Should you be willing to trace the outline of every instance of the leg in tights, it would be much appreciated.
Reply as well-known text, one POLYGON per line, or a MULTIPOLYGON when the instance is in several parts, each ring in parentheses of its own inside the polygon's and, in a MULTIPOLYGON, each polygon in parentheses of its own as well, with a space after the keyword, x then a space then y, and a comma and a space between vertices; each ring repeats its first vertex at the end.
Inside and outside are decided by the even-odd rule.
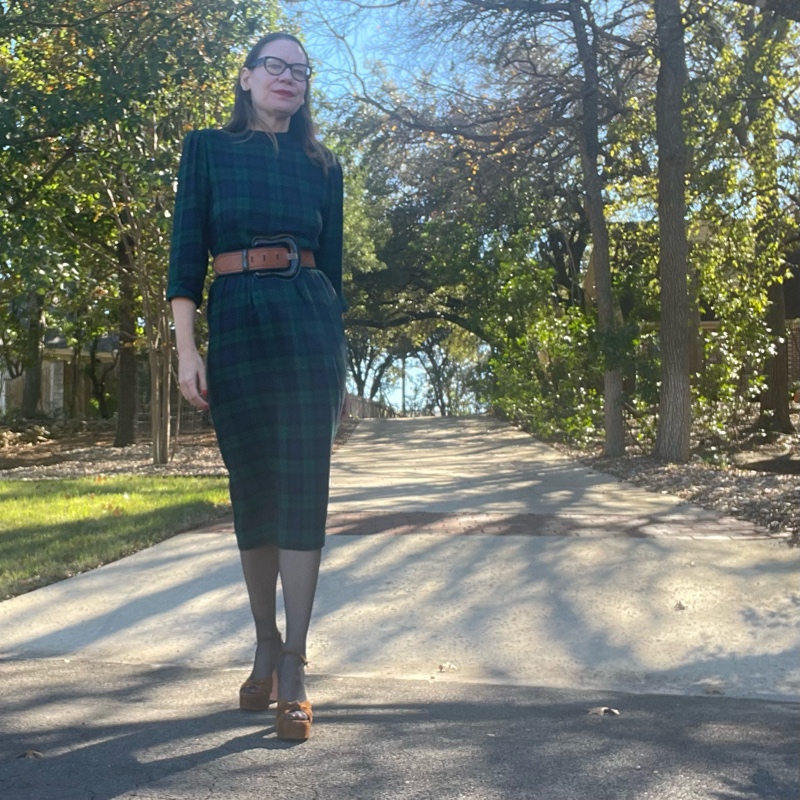
POLYGON ((257 646, 251 678, 262 679, 271 674, 277 666, 280 650, 279 632, 276 623, 276 587, 279 568, 278 548, 274 543, 260 547, 240 552, 242 567, 255 626, 257 646))
MULTIPOLYGON (((314 601, 321 558, 321 550, 302 551, 279 549, 279 568, 286 614, 286 634, 285 649, 305 655, 308 630, 314 601)), ((293 655, 285 655, 279 664, 278 685, 279 699, 291 701, 301 701, 306 699, 302 662, 293 655)), ((301 719, 305 718, 304 712, 293 712, 290 716, 301 719)))

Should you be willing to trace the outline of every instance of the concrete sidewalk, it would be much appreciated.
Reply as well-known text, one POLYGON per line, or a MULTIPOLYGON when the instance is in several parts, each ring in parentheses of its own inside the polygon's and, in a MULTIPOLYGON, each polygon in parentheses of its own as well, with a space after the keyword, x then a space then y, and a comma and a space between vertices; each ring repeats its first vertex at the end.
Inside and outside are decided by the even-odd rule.
MULTIPOLYGON (((723 693, 731 696, 795 700, 800 692, 798 554, 778 541, 702 537, 763 535, 751 526, 626 484, 577 464, 510 427, 487 418, 364 421, 337 455, 332 477, 331 525, 315 611, 309 656, 315 671, 328 674, 373 676, 676 693, 723 693), (475 534, 475 520, 503 535, 475 534), (360 526, 376 535, 345 532, 360 526)), ((113 564, 0 604, 0 655, 18 657, 65 656, 115 662, 223 668, 247 665, 252 656, 251 622, 230 525, 218 525, 208 533, 187 533, 113 564)))
MULTIPOLYGON (((230 524, 185 534, 97 570, 0 604, 0 682, 8 710, 0 727, 4 760, 16 749, 54 746, 64 768, 48 767, 48 791, 13 794, 38 768, 22 760, 0 770, 2 798, 137 797, 141 798, 295 796, 293 781, 326 798, 640 798, 740 797, 791 798, 797 795, 795 726, 800 677, 798 554, 751 525, 633 487, 581 466, 508 426, 487 418, 364 421, 334 458, 330 527, 310 641, 311 691, 332 721, 352 724, 337 738, 333 724, 310 760, 325 778, 272 772, 245 785, 220 768, 217 759, 231 759, 232 770, 250 774, 268 742, 230 708, 253 653, 252 627, 230 524), (91 741, 94 752, 122 770, 85 794, 57 792, 91 741), (640 710, 612 736, 605 717, 591 734, 582 720, 562 725, 560 714, 615 703, 640 710), (722 765, 733 734, 755 761, 722 765), (376 771, 372 782, 341 749, 368 754, 376 771), (548 781, 507 778, 529 761, 548 781), (505 742, 494 767, 484 751, 497 735, 505 742), (662 781, 650 757, 659 751, 673 774, 662 781), (625 780, 608 782, 624 751, 625 780), (560 751, 560 778, 544 765, 555 757, 554 742, 560 751), (425 769, 437 776, 435 789, 419 783, 425 769), (651 730, 665 720, 666 744, 651 730), (698 763, 704 741, 715 754, 698 763), (635 773, 637 759, 648 769, 648 780, 635 773), (124 757, 126 739, 140 755, 124 757), (602 771, 589 766, 603 752, 602 771), (184 755, 169 756, 168 740, 184 755), (384 723, 394 727, 380 743, 384 723)), ((290 769, 284 758, 269 768, 290 769)))

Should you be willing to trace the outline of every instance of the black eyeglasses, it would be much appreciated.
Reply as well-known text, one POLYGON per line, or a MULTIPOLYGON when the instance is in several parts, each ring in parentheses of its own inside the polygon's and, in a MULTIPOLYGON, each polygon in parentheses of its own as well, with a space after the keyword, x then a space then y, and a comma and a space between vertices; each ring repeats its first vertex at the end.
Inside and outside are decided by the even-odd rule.
POLYGON ((288 68, 293 79, 300 82, 308 81, 312 73, 312 69, 309 65, 302 63, 289 63, 278 57, 266 56, 257 59, 248 65, 248 69, 253 69, 262 64, 269 75, 280 76, 288 68))

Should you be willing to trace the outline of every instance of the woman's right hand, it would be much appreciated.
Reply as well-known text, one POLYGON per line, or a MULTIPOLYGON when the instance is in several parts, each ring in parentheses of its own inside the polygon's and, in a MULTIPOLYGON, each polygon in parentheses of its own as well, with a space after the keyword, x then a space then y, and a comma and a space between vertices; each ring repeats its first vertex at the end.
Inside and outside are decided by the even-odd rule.
POLYGON ((193 406, 206 411, 209 407, 206 400, 207 396, 206 375, 204 362, 196 348, 185 352, 179 352, 178 377, 180 390, 184 398, 193 406))

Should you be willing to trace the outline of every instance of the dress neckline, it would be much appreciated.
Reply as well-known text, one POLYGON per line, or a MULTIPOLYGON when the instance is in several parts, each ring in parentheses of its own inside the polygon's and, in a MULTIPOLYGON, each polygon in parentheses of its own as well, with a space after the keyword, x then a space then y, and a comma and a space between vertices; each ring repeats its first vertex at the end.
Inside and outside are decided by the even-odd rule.
MULTIPOLYGON (((270 133, 261 129, 248 129, 242 133, 257 133, 265 135, 270 135, 270 133)), ((280 132, 271 132, 271 135, 278 137, 288 137, 290 131, 284 131, 280 132)))

